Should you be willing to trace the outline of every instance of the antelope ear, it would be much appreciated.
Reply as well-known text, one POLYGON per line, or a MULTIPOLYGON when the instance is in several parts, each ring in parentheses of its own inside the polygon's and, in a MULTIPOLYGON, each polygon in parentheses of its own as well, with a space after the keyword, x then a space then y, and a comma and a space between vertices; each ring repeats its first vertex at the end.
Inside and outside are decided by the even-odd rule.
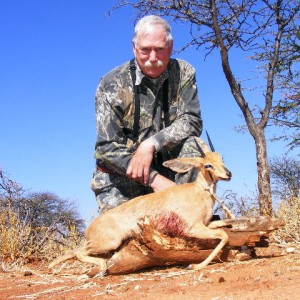
POLYGON ((185 173, 191 169, 199 166, 199 164, 196 159, 190 158, 178 158, 176 159, 170 160, 163 163, 163 166, 167 167, 174 171, 178 173, 185 173))

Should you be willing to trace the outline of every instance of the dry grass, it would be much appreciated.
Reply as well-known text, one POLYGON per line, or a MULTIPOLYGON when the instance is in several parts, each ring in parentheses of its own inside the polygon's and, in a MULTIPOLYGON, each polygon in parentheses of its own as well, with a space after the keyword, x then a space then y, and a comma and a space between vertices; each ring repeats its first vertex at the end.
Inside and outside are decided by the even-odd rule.
POLYGON ((25 263, 37 259, 49 260, 69 249, 77 247, 82 242, 82 235, 78 232, 74 226, 70 226, 66 231, 69 233, 66 235, 59 234, 54 228, 46 227, 33 228, 27 225, 24 226, 20 221, 17 214, 11 210, 3 210, 0 214, 0 259, 3 263, 4 261, 25 263))
MULTIPOLYGON (((274 239, 271 240, 280 244, 289 243, 300 243, 300 190, 295 197, 295 195, 288 196, 284 199, 280 201, 278 207, 274 212, 274 217, 279 219, 283 221, 285 224, 275 231, 270 237, 274 239)), ((258 199, 254 197, 239 197, 236 193, 230 192, 223 196, 224 200, 233 212, 237 217, 247 217, 258 216, 259 212, 258 199)), ((225 216, 221 210, 219 206, 217 212, 223 217, 225 216)))
POLYGON ((273 236, 277 241, 281 242, 291 242, 300 243, 300 193, 297 194, 299 195, 295 196, 288 197, 279 203, 278 209, 275 216, 285 222, 285 225, 280 228, 275 232, 273 236))

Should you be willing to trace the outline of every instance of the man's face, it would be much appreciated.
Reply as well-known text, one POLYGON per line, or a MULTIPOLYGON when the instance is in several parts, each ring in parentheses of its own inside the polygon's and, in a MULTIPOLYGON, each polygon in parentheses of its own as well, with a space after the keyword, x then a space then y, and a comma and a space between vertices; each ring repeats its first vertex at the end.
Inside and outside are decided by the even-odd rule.
POLYGON ((133 49, 135 57, 142 72, 147 76, 151 78, 156 78, 160 76, 165 70, 169 62, 172 51, 172 43, 167 43, 166 39, 166 35, 164 29, 159 25, 151 28, 151 30, 146 32, 141 32, 138 37, 136 44, 133 44, 133 49))

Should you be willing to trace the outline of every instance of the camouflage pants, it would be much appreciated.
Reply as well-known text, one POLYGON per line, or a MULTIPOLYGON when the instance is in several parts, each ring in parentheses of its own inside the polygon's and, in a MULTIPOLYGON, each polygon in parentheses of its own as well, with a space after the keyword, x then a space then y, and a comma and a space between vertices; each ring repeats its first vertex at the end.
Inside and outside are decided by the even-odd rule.
MULTIPOLYGON (((123 177, 116 174, 111 174, 102 172, 96 169, 91 182, 91 188, 94 192, 96 196, 96 200, 99 208, 99 213, 100 213, 117 206, 135 197, 147 194, 153 192, 151 188, 123 177)), ((195 157, 201 155, 195 144, 195 138, 205 152, 209 151, 209 148, 203 140, 197 137, 191 137, 185 141, 182 145, 177 146, 177 148, 166 154, 158 154, 153 160, 152 167, 161 174, 174 181, 179 184, 195 181, 193 169, 183 174, 177 174, 170 170, 162 166, 162 163, 167 160, 178 157, 195 157)))

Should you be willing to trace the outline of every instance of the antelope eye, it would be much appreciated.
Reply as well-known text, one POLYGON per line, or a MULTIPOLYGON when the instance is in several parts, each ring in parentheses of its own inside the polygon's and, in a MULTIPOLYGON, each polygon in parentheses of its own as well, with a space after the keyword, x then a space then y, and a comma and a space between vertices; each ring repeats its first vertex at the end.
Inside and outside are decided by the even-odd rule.
POLYGON ((205 164, 204 167, 206 169, 213 169, 213 166, 210 164, 205 164))

